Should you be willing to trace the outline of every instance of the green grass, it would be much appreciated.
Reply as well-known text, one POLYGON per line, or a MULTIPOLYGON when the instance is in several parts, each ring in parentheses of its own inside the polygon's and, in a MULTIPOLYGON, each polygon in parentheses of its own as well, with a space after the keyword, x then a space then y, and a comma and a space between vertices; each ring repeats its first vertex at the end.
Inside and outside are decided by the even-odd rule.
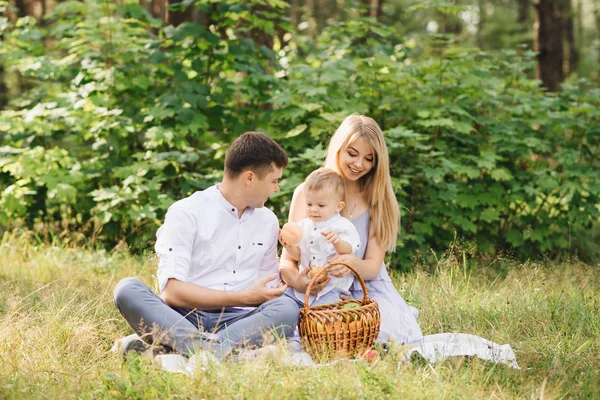
POLYGON ((397 347, 375 364, 343 363, 321 368, 285 367, 276 359, 265 359, 244 363, 226 361, 224 365, 197 369, 193 377, 163 372, 158 366, 143 358, 131 357, 125 361, 109 350, 117 338, 131 333, 112 303, 112 291, 119 278, 136 275, 153 286, 156 261, 153 257, 135 258, 122 251, 113 253, 41 244, 37 241, 5 237, 0 246, 0 399, 77 398, 235 398, 258 399, 307 398, 600 398, 600 269, 573 262, 558 265, 522 264, 501 260, 485 265, 447 253, 433 273, 418 269, 413 274, 394 277, 397 286, 408 302, 418 307, 421 313, 419 320, 425 333, 460 332, 475 334, 499 343, 510 343, 523 370, 517 370, 475 359, 457 358, 431 365, 418 360, 403 362, 402 347, 397 347))

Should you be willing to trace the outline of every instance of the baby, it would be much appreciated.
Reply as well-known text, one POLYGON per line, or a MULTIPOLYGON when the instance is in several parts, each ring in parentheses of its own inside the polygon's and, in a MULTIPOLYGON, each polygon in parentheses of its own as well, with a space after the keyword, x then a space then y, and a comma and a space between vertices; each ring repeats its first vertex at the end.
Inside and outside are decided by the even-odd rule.
MULTIPOLYGON (((298 223, 302 230, 302 236, 300 242, 296 245, 290 245, 280 238, 281 243, 293 259, 299 262, 300 273, 308 268, 321 267, 326 265, 331 258, 338 254, 347 254, 354 253, 360 246, 359 235, 354 225, 340 214, 345 205, 345 183, 342 177, 332 170, 327 168, 319 168, 311 173, 305 180, 306 217, 298 223)), ((332 277, 329 283, 315 296, 311 295, 309 305, 319 305, 340 301, 339 294, 348 294, 354 278, 354 274, 349 274, 341 278, 332 277)), ((303 306, 305 294, 288 287, 286 294, 296 300, 299 306, 303 306)))

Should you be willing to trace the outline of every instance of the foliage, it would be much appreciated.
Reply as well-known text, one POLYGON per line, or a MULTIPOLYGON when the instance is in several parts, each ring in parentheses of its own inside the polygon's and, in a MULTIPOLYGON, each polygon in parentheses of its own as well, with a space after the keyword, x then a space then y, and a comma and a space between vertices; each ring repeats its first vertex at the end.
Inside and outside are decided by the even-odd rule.
POLYGON ((316 144, 326 141, 335 125, 351 112, 365 113, 375 118, 386 132, 395 186, 405 212, 399 260, 404 263, 416 250, 424 254, 446 248, 456 234, 474 242, 477 252, 513 251, 519 257, 555 256, 561 252, 574 252, 591 262, 598 254, 594 247, 599 237, 589 233, 598 226, 600 195, 598 159, 600 110, 600 90, 583 80, 567 85, 559 96, 548 95, 539 88, 539 82, 527 78, 527 73, 533 66, 533 54, 510 51, 489 53, 452 46, 448 37, 440 36, 420 48, 412 41, 395 38, 393 31, 368 19, 355 19, 324 31, 318 46, 303 59, 292 62, 288 74, 289 81, 274 99, 277 109, 274 120, 282 125, 292 123, 310 134, 316 144), (424 56, 417 55, 425 49, 432 49, 424 56))
MULTIPOLYGON (((9 111, 1 113, 0 124, 4 144, 0 166, 5 174, 0 222, 4 226, 26 223, 60 221, 65 229, 96 231, 102 229, 106 240, 113 243, 123 238, 136 248, 145 246, 167 208, 174 200, 214 183, 220 176, 213 171, 222 165, 224 149, 242 131, 259 126, 268 118, 268 112, 255 112, 268 102, 268 96, 275 79, 271 72, 276 64, 272 50, 257 46, 247 35, 247 30, 273 30, 264 20, 252 14, 252 2, 237 1, 223 2, 219 7, 220 13, 212 16, 214 24, 209 28, 195 22, 161 28, 156 36, 150 33, 159 26, 137 2, 128 2, 122 7, 110 2, 71 2, 60 3, 50 20, 49 32, 36 27, 32 18, 20 19, 14 29, 7 31, 2 53, 9 57, 8 64, 36 83, 34 88, 9 111), (40 37, 53 44, 52 51, 46 52, 40 37), (233 29, 236 20, 246 20, 245 28, 233 29)), ((281 8, 283 2, 271 0, 268 5, 281 8)), ((200 7, 210 4, 209 0, 196 3, 200 7)))
POLYGON ((378 120, 388 139, 394 183, 403 212, 402 238, 392 266, 409 268, 408 259, 442 252, 457 235, 472 242, 471 253, 509 252, 522 259, 574 254, 591 263, 597 256, 600 192, 598 150, 600 118, 600 89, 584 80, 570 82, 559 95, 543 93, 538 82, 527 77, 533 68, 533 53, 508 51, 487 52, 456 46, 449 37, 431 35, 427 41, 399 37, 395 30, 360 15, 325 28, 314 45, 297 32, 284 34, 275 28, 290 29, 282 13, 286 3, 278 0, 189 1, 200 11, 212 10, 210 26, 188 22, 176 26, 163 26, 133 0, 121 4, 89 0, 62 2, 42 27, 29 17, 0 24, 0 54, 9 69, 19 71, 30 89, 0 113, 0 226, 10 229, 45 225, 62 232, 82 232, 111 246, 123 241, 139 251, 147 248, 170 203, 218 181, 226 146, 239 134, 248 130, 263 130, 281 142, 292 158, 280 194, 270 203, 283 222, 293 189, 321 161, 327 141, 341 120, 351 112, 364 113, 378 120), (272 49, 260 43, 257 32, 278 36, 272 49))

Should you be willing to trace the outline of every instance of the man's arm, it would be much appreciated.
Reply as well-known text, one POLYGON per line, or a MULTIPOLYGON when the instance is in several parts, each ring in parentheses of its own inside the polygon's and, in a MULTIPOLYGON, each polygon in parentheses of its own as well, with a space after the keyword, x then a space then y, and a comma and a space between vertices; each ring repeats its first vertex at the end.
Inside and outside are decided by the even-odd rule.
POLYGON ((287 287, 284 285, 273 288, 266 287, 267 283, 277 278, 277 275, 270 275, 258 280, 253 286, 246 290, 235 292, 236 291, 229 292, 205 288, 194 284, 181 281, 173 278, 169 279, 161 294, 161 298, 171 307, 178 307, 191 309, 195 308, 204 310, 219 309, 226 307, 256 306, 274 298, 281 296, 287 287))

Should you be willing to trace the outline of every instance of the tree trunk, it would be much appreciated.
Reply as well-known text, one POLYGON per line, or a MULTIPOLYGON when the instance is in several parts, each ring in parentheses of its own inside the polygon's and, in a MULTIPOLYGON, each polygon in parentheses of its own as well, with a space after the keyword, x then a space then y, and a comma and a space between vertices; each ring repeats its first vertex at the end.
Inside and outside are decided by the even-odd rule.
POLYGON ((292 26, 297 27, 298 23, 300 22, 299 17, 300 14, 298 10, 299 6, 299 4, 298 6, 299 0, 290 0, 290 5, 288 13, 292 26))
POLYGON ((446 13, 439 11, 434 12, 437 16, 436 21, 440 22, 439 23, 439 32, 445 34, 458 35, 462 32, 463 28, 463 24, 461 20, 457 15, 450 13, 446 13))
MULTIPOLYGON (((189 22, 193 20, 194 13, 194 9, 193 5, 189 5, 184 9, 179 8, 177 11, 169 9, 167 11, 167 18, 166 23, 172 25, 177 26, 185 22, 189 22)), ((182 2, 179 0, 170 0, 168 5, 176 5, 182 2)))
POLYGON ((17 8, 17 13, 18 17, 22 17, 29 16, 36 18, 39 22, 43 15, 43 8, 41 3, 34 0, 16 0, 15 4, 17 8))
POLYGON ((315 21, 315 3, 319 0, 306 0, 305 5, 305 11, 308 15, 309 20, 308 33, 312 43, 316 43, 316 38, 318 34, 318 30, 316 26, 316 22, 313 23, 312 21, 315 21))
POLYGON ((5 69, 4 65, 3 60, 0 59, 0 110, 4 109, 8 103, 8 89, 6 85, 5 74, 5 69))
POLYGON ((600 3, 597 2, 596 5, 595 12, 596 28, 597 32, 596 37, 596 42, 599 43, 597 46, 598 65, 597 72, 597 77, 599 81, 600 79, 600 3))
POLYGON ((577 30, 577 34, 576 36, 578 41, 580 45, 584 43, 585 39, 584 38, 583 12, 583 0, 576 0, 576 20, 575 25, 577 30))
POLYGON ((486 0, 478 0, 479 16, 479 20, 477 28, 476 41, 479 48, 483 49, 485 45, 485 37, 484 32, 487 20, 486 0))
POLYGON ((563 18, 565 40, 567 47, 567 51, 564 55, 568 57, 568 63, 565 64, 564 73, 567 76, 576 71, 578 66, 579 56, 575 38, 574 13, 571 2, 570 0, 562 0, 561 5, 561 15, 563 18))
POLYGON ((531 39, 531 28, 532 24, 531 15, 531 10, 532 0, 517 0, 518 10, 518 16, 517 20, 518 24, 518 28, 517 30, 520 36, 519 41, 521 44, 526 45, 530 50, 533 46, 533 43, 531 39))
POLYGON ((536 0, 535 3, 536 12, 534 28, 534 48, 538 53, 537 76, 549 91, 559 91, 560 83, 564 80, 563 67, 564 56, 563 49, 563 26, 558 1, 554 0, 536 0))
POLYGON ((384 0, 359 0, 362 4, 366 5, 366 11, 365 16, 369 16, 374 17, 378 19, 381 17, 382 9, 382 7, 384 0))
POLYGON ((521 28, 525 27, 525 26, 529 27, 530 15, 530 9, 531 1, 529 0, 518 0, 518 22, 521 28))
POLYGON ((378 3, 377 4, 376 15, 375 15, 377 19, 381 19, 383 14, 382 13, 382 9, 384 1, 385 0, 380 0, 376 2, 378 3))
POLYGON ((167 18, 167 1, 169 0, 151 0, 150 9, 151 14, 156 18, 159 18, 166 22, 167 18))

